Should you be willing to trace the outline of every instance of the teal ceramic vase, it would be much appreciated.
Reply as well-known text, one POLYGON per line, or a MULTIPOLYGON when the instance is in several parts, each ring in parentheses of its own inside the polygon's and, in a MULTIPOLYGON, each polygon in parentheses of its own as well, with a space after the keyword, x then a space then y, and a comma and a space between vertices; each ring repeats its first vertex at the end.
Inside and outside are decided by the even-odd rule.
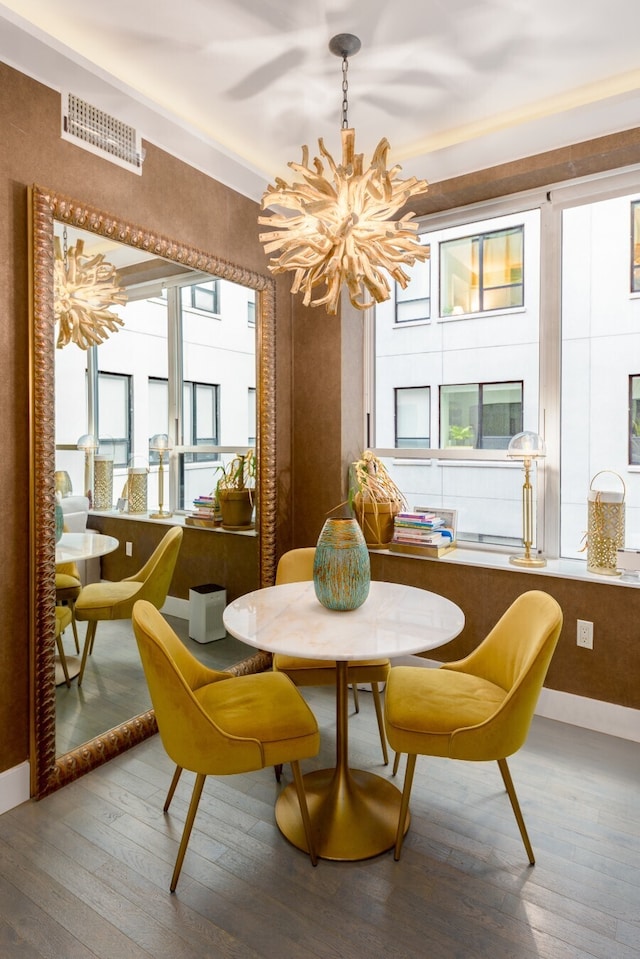
POLYGON ((56 544, 60 539, 64 530, 64 514, 61 506, 56 500, 55 507, 55 520, 56 524, 55 529, 55 538, 56 544))
POLYGON ((327 608, 333 610, 344 611, 356 609, 364 603, 368 595, 370 582, 370 563, 368 549, 361 528, 354 518, 329 518, 325 522, 318 540, 315 553, 313 573, 315 592, 320 603, 327 608))

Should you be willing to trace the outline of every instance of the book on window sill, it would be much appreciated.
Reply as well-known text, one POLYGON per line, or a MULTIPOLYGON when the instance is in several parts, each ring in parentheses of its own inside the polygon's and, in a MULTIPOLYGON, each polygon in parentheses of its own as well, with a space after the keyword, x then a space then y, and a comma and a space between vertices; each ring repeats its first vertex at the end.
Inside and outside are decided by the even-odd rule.
POLYGON ((456 543, 444 546, 419 545, 414 543, 398 542, 392 541, 389 547, 390 551, 421 556, 438 558, 456 550, 456 543))
POLYGON ((215 519, 212 517, 205 517, 201 516, 187 515, 185 518, 185 524, 189 526, 212 529, 221 525, 221 519, 215 519))

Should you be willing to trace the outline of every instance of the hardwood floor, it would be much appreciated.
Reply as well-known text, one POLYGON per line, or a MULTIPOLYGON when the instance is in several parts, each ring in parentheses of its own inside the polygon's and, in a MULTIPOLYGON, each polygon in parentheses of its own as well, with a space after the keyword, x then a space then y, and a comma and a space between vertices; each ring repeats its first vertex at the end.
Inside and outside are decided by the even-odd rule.
MULTIPOLYGON (((390 852, 360 864, 320 861, 316 868, 283 838, 274 823, 273 804, 279 788, 270 768, 251 775, 208 779, 176 894, 167 891, 193 780, 185 773, 168 816, 161 809, 173 770, 157 736, 42 801, 26 803, 0 817, 0 955, 12 959, 192 959, 277 957, 281 959, 384 959, 391 956, 452 959, 639 959, 640 947, 640 745, 536 717, 526 746, 509 763, 538 862, 529 867, 496 764, 471 764, 419 758, 412 797, 412 822, 399 864, 390 852)), ((390 775, 380 764, 379 742, 370 694, 362 692, 360 713, 349 720, 351 764, 390 775)), ((332 689, 305 689, 323 732, 321 755, 304 770, 332 764, 335 741, 334 697, 332 689)))

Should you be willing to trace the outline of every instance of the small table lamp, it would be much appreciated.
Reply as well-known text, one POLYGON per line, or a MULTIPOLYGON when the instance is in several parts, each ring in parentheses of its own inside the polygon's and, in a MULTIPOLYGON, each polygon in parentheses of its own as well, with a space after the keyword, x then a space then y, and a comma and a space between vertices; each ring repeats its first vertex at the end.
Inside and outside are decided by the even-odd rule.
POLYGON ((524 554, 520 556, 511 556, 510 561, 513 565, 525 567, 542 567, 546 565, 546 559, 541 556, 534 556, 530 553, 533 540, 533 507, 532 488, 530 480, 531 465, 534 459, 543 458, 546 454, 545 442, 539 434, 528 431, 517 433, 510 441, 507 450, 507 457, 514 459, 522 459, 525 477, 522 492, 523 534, 524 554))
POLYGON ((91 478, 92 476, 91 464, 92 466, 92 456, 99 447, 99 443, 95 436, 91 434, 84 434, 77 440, 77 449, 85 451, 84 492, 91 502, 92 498, 91 492, 92 486, 91 478))
POLYGON ((167 434, 156 434, 150 439, 149 446, 149 450, 158 453, 159 457, 158 484, 158 494, 159 508, 157 512, 150 514, 150 518, 164 519, 172 516, 172 512, 163 509, 164 462, 164 457, 168 452, 170 448, 170 442, 167 434))

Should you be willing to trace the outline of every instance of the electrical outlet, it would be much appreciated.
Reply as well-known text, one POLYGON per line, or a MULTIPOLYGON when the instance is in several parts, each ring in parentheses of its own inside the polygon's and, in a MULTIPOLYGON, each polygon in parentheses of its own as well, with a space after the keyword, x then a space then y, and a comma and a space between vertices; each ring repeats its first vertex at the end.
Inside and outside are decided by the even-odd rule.
POLYGON ((593 623, 589 621, 577 620, 577 645, 584 648, 593 649, 593 623))
POLYGON ((133 546, 132 542, 126 542, 125 548, 125 552, 127 557, 132 557, 132 550, 133 546))

